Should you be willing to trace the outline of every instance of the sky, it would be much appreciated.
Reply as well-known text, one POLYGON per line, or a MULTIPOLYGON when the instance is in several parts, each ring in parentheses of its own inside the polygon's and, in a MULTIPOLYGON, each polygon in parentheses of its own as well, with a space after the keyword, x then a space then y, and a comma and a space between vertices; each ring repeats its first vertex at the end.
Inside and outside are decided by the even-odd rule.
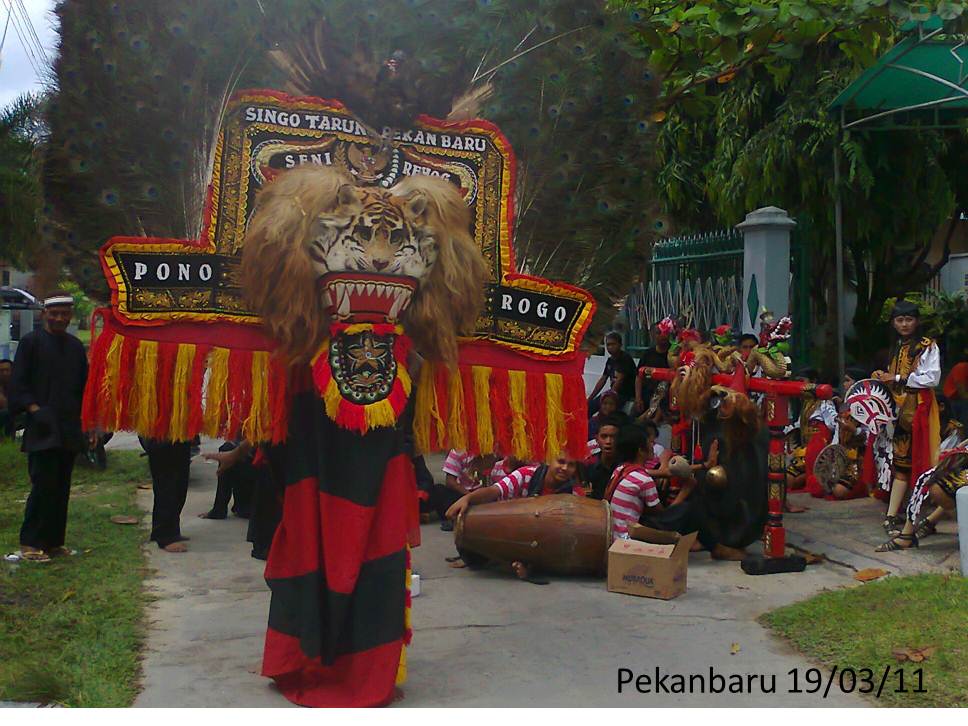
MULTIPOLYGON (((41 90, 41 83, 17 34, 15 26, 11 19, 0 56, 0 107, 4 106, 24 92, 41 90)), ((49 59, 53 58, 57 37, 54 27, 55 18, 52 13, 56 0, 21 0, 28 13, 41 44, 49 59)), ((7 22, 9 4, 13 0, 0 0, 0 37, 7 22)))

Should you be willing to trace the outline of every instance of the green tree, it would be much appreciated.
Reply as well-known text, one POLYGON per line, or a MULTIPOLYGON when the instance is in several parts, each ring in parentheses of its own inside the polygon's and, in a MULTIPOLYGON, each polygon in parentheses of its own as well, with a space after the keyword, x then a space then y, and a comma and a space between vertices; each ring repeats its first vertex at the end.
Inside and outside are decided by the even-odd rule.
POLYGON ((39 221, 42 199, 39 170, 41 146, 45 135, 40 116, 41 100, 39 96, 23 95, 0 111, 0 258, 16 264, 25 264, 39 235, 39 221))
POLYGON ((736 0, 697 3, 636 2, 623 4, 639 19, 641 41, 650 48, 649 59, 663 83, 656 188, 667 212, 683 227, 700 230, 740 221, 746 211, 768 204, 783 206, 799 221, 798 235, 810 250, 816 321, 826 343, 826 362, 832 362, 835 289, 833 261, 833 155, 837 143, 844 158, 842 189, 848 278, 858 295, 853 353, 864 360, 884 342, 883 330, 876 322, 885 299, 923 285, 939 267, 924 264, 936 231, 968 206, 968 196, 958 168, 968 149, 964 132, 911 131, 843 134, 826 109, 839 92, 900 38, 903 24, 941 12, 950 33, 963 28, 963 3, 929 3, 922 7, 905 3, 878 1, 789 0, 770 4, 736 0))

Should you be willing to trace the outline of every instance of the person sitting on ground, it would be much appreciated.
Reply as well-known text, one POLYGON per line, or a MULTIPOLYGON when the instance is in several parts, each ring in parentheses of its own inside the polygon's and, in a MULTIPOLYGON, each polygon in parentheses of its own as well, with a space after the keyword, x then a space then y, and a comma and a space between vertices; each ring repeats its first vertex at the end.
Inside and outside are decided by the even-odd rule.
POLYGON ((840 403, 842 404, 846 397, 847 392, 857 381, 868 379, 869 375, 863 368, 856 366, 848 366, 841 381, 841 388, 840 403))
POLYGON ((612 390, 606 390, 601 395, 599 399, 599 410, 589 418, 589 430, 588 435, 590 439, 595 439, 600 425, 600 421, 604 418, 608 418, 619 412, 619 406, 620 400, 618 394, 612 390))
POLYGON ((621 463, 614 471, 604 495, 604 499, 609 502, 612 516, 612 539, 627 539, 630 525, 638 523, 646 507, 659 511, 663 508, 660 502, 657 488, 646 464, 655 464, 654 443, 654 436, 642 426, 626 426, 619 433, 615 447, 617 458, 621 463))
POLYGON ((945 512, 954 512, 956 508, 957 491, 968 484, 968 440, 964 440, 952 448, 941 453, 938 464, 924 473, 916 483, 908 503, 906 520, 900 532, 883 544, 876 548, 877 552, 893 551, 903 549, 917 548, 921 537, 934 533, 934 526, 945 512), (935 505, 936 509, 926 517, 920 517, 920 511, 925 501, 935 505))
MULTIPOLYGON (((495 483, 475 490, 464 495, 450 506, 445 515, 448 520, 455 521, 473 505, 518 498, 562 494, 585 495, 579 464, 564 452, 560 452, 557 458, 547 463, 522 467, 495 483)), ((516 575, 521 579, 529 579, 530 573, 527 563, 516 561, 510 564, 516 575)))
POLYGON ((587 482, 590 488, 588 496, 597 500, 602 500, 613 471, 618 464, 615 449, 615 442, 620 429, 627 424, 627 419, 618 415, 601 418, 598 432, 594 440, 589 442, 590 453, 583 463, 587 482))
POLYGON ((529 462, 519 459, 511 455, 496 460, 490 471, 490 483, 493 484, 509 475, 518 469, 528 465, 529 462))
POLYGON ((851 417, 849 409, 845 408, 838 413, 836 428, 834 438, 836 443, 843 447, 848 459, 847 468, 840 480, 833 485, 829 493, 825 492, 817 479, 816 491, 811 488, 810 492, 813 496, 836 500, 848 500, 867 496, 876 483, 876 475, 872 455, 867 449, 868 429, 851 417))
MULTIPOLYGON (((939 410, 939 418, 942 423, 941 440, 939 451, 941 456, 958 448, 965 437, 965 429, 960 422, 951 418, 950 403, 946 397, 940 395, 936 397, 939 410)), ((914 513, 910 520, 915 537, 913 543, 936 533, 936 525, 944 516, 946 509, 939 504, 926 516, 920 517, 921 505, 925 499, 933 500, 939 497, 922 496, 922 501, 912 508, 909 502, 908 514, 914 513)), ((912 541, 900 538, 891 541, 896 541, 902 549, 912 541)), ((918 487, 911 498, 916 499, 918 487)), ((890 547, 888 543, 882 547, 890 547)))
POLYGON ((453 531, 453 524, 446 516, 447 510, 460 498, 487 485, 490 481, 490 473, 498 457, 493 454, 475 456, 464 451, 450 450, 442 468, 445 478, 445 485, 435 485, 430 496, 430 504, 442 521, 440 527, 442 531, 453 531))
MULTIPOLYGON (((707 549, 714 559, 739 560, 746 555, 742 549, 728 547, 721 543, 704 522, 699 488, 694 476, 686 477, 693 481, 689 489, 693 496, 685 496, 666 508, 659 499, 654 480, 656 476, 670 476, 670 459, 664 458, 656 459, 653 433, 639 427, 628 427, 620 433, 617 449, 619 458, 626 461, 614 472, 606 497, 610 501, 613 524, 613 538, 628 538, 628 528, 635 523, 665 531, 674 531, 680 534, 698 533, 698 542, 694 549, 707 549), (649 469, 653 464, 659 464, 659 469, 649 469)), ((700 471, 707 471, 718 464, 719 440, 714 440, 710 446, 709 459, 701 465, 700 471)))
POLYGON ((600 404, 599 393, 608 382, 610 388, 619 396, 619 409, 623 408, 635 396, 635 387, 636 369, 634 360, 622 347, 623 342, 620 333, 611 332, 606 335, 605 345, 608 356, 602 376, 596 383, 588 399, 589 409, 589 415, 596 413, 600 404))

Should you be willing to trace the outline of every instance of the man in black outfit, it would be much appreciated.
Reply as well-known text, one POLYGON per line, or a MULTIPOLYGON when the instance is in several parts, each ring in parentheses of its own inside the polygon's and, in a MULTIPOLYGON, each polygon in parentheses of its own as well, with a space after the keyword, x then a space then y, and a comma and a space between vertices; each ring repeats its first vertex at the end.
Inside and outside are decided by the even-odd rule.
POLYGON ((152 478, 153 499, 152 526, 149 540, 156 542, 159 548, 171 553, 180 553, 188 551, 184 543, 187 539, 180 534, 180 516, 187 497, 191 457, 191 441, 174 442, 140 438, 141 444, 148 456, 149 466, 152 478))
POLYGON ((23 335, 16 352, 10 389, 10 412, 27 411, 27 420, 22 449, 28 454, 28 470, 32 486, 26 504, 20 540, 23 557, 29 561, 48 561, 51 557, 70 553, 64 546, 72 471, 76 456, 86 445, 81 426, 81 407, 88 369, 84 345, 67 331, 73 315, 73 298, 65 293, 58 293, 44 300, 43 328, 23 335))
POLYGON ((634 398, 636 370, 634 360, 622 347, 622 336, 615 332, 607 333, 605 340, 607 352, 609 356, 606 361, 604 371, 588 399, 590 416, 597 412, 599 403, 598 396, 606 382, 610 383, 610 388, 619 395, 619 409, 622 410, 625 405, 634 398))
POLYGON ((669 335, 659 331, 658 326, 652 326, 653 346, 645 350, 640 359, 636 370, 635 385, 635 391, 636 413, 644 413, 648 408, 657 386, 658 382, 650 378, 644 379, 638 378, 637 370, 644 367, 665 369, 669 367, 668 356, 670 345, 669 335))

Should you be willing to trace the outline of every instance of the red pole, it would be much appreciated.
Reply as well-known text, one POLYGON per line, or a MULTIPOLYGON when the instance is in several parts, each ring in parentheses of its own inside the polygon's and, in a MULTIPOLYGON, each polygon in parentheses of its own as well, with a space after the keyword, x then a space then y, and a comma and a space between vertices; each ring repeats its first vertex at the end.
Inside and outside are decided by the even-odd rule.
MULTIPOLYGON (((785 557, 785 529, 783 525, 783 503, 785 499, 786 479, 786 468, 784 464, 784 428, 789 422, 788 399, 809 394, 819 399, 830 399, 833 395, 832 386, 825 384, 815 384, 796 381, 748 377, 746 383, 748 390, 766 394, 766 422, 770 431, 768 462, 768 516, 764 534, 764 553, 767 558, 776 559, 785 557)), ((677 374, 676 370, 642 367, 638 375, 671 382, 677 374)), ((731 375, 715 374, 712 378, 713 383, 728 387, 733 380, 731 375)))

